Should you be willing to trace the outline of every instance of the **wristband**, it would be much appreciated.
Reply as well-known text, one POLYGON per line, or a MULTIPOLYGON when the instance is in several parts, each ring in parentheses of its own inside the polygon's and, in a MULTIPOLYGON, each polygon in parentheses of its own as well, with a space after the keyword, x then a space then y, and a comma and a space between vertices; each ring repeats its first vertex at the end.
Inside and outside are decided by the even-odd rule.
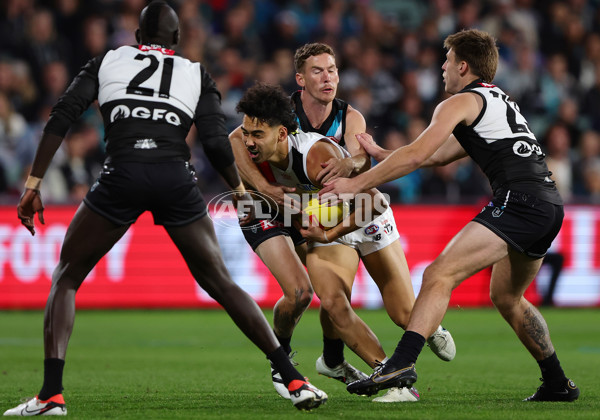
POLYGON ((39 191, 41 186, 42 178, 40 178, 30 175, 27 179, 25 183, 25 188, 34 190, 39 191))

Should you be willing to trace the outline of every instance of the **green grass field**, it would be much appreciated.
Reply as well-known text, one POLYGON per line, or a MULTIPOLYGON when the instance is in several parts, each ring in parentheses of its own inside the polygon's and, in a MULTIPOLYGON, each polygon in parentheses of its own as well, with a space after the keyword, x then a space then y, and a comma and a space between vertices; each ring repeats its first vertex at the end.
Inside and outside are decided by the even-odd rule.
MULTIPOLYGON (((424 350, 417 364, 419 379, 416 386, 422 396, 419 403, 378 404, 365 397, 358 397, 347 393, 343 384, 316 374, 313 364, 320 353, 322 341, 316 310, 309 310, 299 324, 292 343, 301 372, 329 395, 329 403, 310 413, 300 412, 276 394, 271 384, 268 364, 262 353, 243 336, 223 311, 79 311, 67 357, 64 382, 69 417, 84 419, 107 418, 130 419, 283 419, 311 416, 320 418, 385 419, 600 419, 600 309, 541 309, 550 327, 554 343, 567 375, 574 379, 583 392, 576 403, 525 403, 520 400, 533 393, 539 384, 539 368, 494 309, 453 309, 448 312, 443 324, 452 332, 457 344, 457 358, 449 363, 440 361, 428 349, 424 350)), ((16 405, 22 397, 32 397, 39 390, 42 379, 42 311, 0 313, 0 412, 16 405)), ((402 333, 382 311, 360 310, 359 314, 374 330, 390 355, 402 333)), ((346 358, 358 368, 367 369, 366 365, 346 348, 346 358)))

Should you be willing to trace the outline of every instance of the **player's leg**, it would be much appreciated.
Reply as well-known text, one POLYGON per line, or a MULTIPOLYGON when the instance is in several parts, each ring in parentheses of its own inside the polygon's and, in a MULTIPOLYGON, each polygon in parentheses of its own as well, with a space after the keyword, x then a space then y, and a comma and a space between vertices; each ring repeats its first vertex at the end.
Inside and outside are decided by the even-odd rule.
POLYGON ((96 264, 126 232, 128 226, 119 226, 91 210, 82 202, 73 218, 67 230, 60 253, 59 262, 53 273, 51 290, 47 300, 44 317, 44 380, 42 388, 36 397, 12 409, 6 411, 3 415, 14 415, 21 416, 24 410, 34 413, 44 413, 44 415, 63 415, 67 412, 62 393, 62 382, 66 351, 73 327, 75 315, 75 294, 87 275, 96 264))
POLYGON ((413 289, 407 262, 400 242, 397 240, 384 248, 361 257, 361 258, 366 269, 380 290, 384 306, 388 314, 394 323, 404 329, 406 329, 415 300, 414 290, 413 289))
POLYGON ((276 279, 282 289, 283 295, 274 306, 274 332, 288 354, 291 353, 290 341, 295 327, 312 300, 313 290, 307 273, 295 250, 294 245, 290 237, 285 235, 279 235, 266 240, 259 245, 255 251, 276 279))
POLYGON ((451 240, 444 250, 424 272, 422 286, 413 308, 407 328, 395 351, 386 364, 369 379, 349 386, 348 391, 355 393, 371 395, 382 389, 399 386, 404 387, 412 385, 416 380, 414 365, 426 341, 425 337, 430 337, 440 324, 446 312, 452 290, 459 285, 462 281, 506 256, 508 252, 508 245, 489 229, 476 222, 470 222, 451 240), (379 380, 384 374, 387 380, 379 380), (388 375, 393 371, 395 375, 388 375))
MULTIPOLYGON (((415 297, 407 262, 400 242, 397 238, 390 244, 378 250, 362 256, 362 260, 367 270, 380 290, 385 309, 392 320, 405 330, 415 301, 415 297)), ((456 347, 450 333, 440 325, 436 330, 427 340, 428 345, 439 358, 445 361, 452 361, 456 354, 456 347)))
POLYGON ((556 355, 550 336, 549 330, 545 320, 537 308, 524 298, 525 291, 537 274, 542 263, 542 258, 534 259, 511 248, 508 256, 496 263, 493 268, 490 289, 491 300, 504 318, 513 329, 523 344, 539 364, 542 375, 543 384, 536 393, 527 399, 531 401, 572 401, 578 398, 579 390, 573 382, 567 378, 556 355))
MULTIPOLYGON (((283 295, 274 306, 274 333, 286 353, 292 358, 291 338, 294 330, 302 315, 312 300, 313 290, 307 273, 297 253, 292 240, 289 236, 283 234, 267 238, 256 247, 255 251, 276 279, 283 291, 283 295)), ((290 395, 287 388, 283 382, 280 372, 271 364, 271 375, 273 384, 278 394, 284 398, 289 399, 290 395)))
POLYGON ((289 358, 277 340, 266 318, 254 300, 232 280, 225 266, 210 218, 205 216, 185 226, 169 227, 165 228, 184 258, 192 274, 200 286, 225 309, 234 322, 247 337, 266 354, 270 361, 279 371, 285 384, 289 389, 292 401, 297 408, 308 409, 316 407, 327 400, 327 395, 310 384, 303 377, 291 364, 289 358))
POLYGON ((359 260, 355 250, 345 245, 335 245, 311 248, 307 258, 307 265, 310 278, 316 293, 321 301, 321 307, 331 321, 335 329, 346 345, 367 363, 370 367, 374 367, 377 361, 384 361, 385 355, 376 336, 352 309, 350 302, 351 291, 359 260))
POLYGON ((44 322, 44 341, 45 357, 64 359, 75 316, 75 295, 78 289, 88 274, 97 263, 127 231, 129 225, 117 225, 99 214, 89 209, 86 204, 82 203, 73 218, 66 232, 61 250, 58 264, 53 273, 51 290, 46 304, 44 322))

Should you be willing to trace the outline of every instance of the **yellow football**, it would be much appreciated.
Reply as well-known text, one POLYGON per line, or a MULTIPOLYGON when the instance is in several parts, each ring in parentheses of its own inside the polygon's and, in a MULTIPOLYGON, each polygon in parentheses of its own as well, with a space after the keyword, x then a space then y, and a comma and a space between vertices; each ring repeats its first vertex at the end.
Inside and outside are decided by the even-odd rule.
POLYGON ((312 198, 303 209, 303 212, 309 216, 309 217, 316 218, 321 228, 328 230, 339 224, 350 212, 350 206, 348 202, 341 202, 336 205, 330 206, 326 204, 320 204, 318 198, 312 198))

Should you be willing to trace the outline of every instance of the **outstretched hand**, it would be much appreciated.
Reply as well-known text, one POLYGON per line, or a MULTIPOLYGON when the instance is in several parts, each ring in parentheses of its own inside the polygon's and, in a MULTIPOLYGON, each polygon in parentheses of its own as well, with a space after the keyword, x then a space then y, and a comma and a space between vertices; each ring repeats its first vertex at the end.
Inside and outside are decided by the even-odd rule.
POLYGON ((377 161, 379 162, 385 159, 391 152, 390 150, 384 149, 377 144, 374 140, 372 136, 366 133, 360 133, 355 135, 357 140, 367 153, 377 161))
POLYGON ((18 218, 20 219, 22 224, 29 230, 32 235, 35 235, 34 217, 36 213, 41 224, 45 224, 43 213, 44 207, 42 202, 40 193, 38 190, 26 189, 22 195, 19 203, 17 207, 18 218))
POLYGON ((301 204, 291 196, 285 194, 290 194, 296 191, 296 187, 289 187, 274 183, 269 183, 267 187, 261 189, 259 192, 266 195, 274 201, 278 205, 282 207, 287 208, 291 210, 297 210, 301 208, 301 204))
POLYGON ((361 189, 355 186, 355 178, 337 178, 325 183, 323 188, 319 192, 319 202, 322 204, 326 203, 329 205, 335 205, 345 200, 353 199, 356 195, 362 191, 361 189))
POLYGON ((339 159, 335 158, 331 158, 325 162, 321 164, 322 170, 317 174, 316 179, 317 182, 323 184, 328 181, 334 179, 341 177, 349 177, 352 173, 354 169, 354 164, 350 158, 339 159))

